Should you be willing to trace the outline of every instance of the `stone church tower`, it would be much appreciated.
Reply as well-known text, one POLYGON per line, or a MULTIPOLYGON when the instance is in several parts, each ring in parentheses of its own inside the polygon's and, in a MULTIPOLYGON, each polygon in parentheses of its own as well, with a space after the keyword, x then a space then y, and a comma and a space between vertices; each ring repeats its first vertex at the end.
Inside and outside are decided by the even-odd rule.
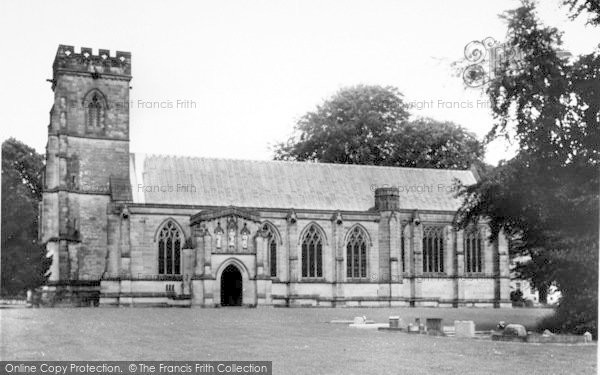
POLYGON ((48 254, 53 257, 49 287, 59 295, 85 294, 87 290, 97 290, 105 266, 104 262, 107 250, 107 207, 111 199, 120 198, 126 199, 131 195, 129 184, 129 85, 131 78, 131 55, 127 52, 117 52, 115 57, 107 50, 99 50, 98 55, 93 55, 91 48, 81 48, 81 53, 75 53, 73 46, 60 45, 53 64, 52 89, 54 93, 54 102, 50 112, 50 120, 46 150, 46 165, 41 215, 41 240, 47 244, 48 254), (110 197, 116 194, 121 197, 110 197))

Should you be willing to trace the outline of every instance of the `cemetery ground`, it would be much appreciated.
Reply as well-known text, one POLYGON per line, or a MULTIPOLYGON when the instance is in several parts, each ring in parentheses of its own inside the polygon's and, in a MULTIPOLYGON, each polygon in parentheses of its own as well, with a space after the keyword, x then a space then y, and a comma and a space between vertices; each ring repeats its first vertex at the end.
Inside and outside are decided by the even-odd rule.
POLYGON ((503 373, 526 374, 596 374, 596 344, 577 345, 494 342, 488 339, 475 339, 413 335, 404 333, 350 328, 345 324, 330 324, 332 319, 352 319, 356 316, 364 316, 377 322, 387 322, 390 315, 398 315, 406 322, 414 322, 415 318, 444 318, 443 325, 452 325, 454 320, 474 320, 478 331, 493 329, 499 320, 523 324, 531 331, 539 318, 552 312, 548 309, 418 308, 219 308, 212 309, 144 308, 65 308, 43 309, 12 308, 0 310, 0 360, 273 360, 273 374, 498 374, 503 373))

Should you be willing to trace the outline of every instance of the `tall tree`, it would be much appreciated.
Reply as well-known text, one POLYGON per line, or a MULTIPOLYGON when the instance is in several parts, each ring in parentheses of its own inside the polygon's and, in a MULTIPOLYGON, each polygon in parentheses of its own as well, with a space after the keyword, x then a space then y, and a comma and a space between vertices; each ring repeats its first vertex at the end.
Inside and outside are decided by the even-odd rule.
POLYGON ((572 19, 576 18, 582 14, 586 14, 589 16, 587 22, 589 24, 596 25, 600 25, 600 0, 563 0, 563 4, 569 7, 570 14, 572 19))
POLYGON ((398 129, 401 123, 407 120, 408 114, 404 107, 402 97, 398 90, 391 87, 369 86, 360 85, 340 90, 337 94, 317 107, 316 111, 305 114, 298 122, 295 129, 296 134, 285 143, 281 143, 275 146, 275 158, 283 160, 315 161, 351 164, 376 164, 388 159, 392 152, 392 148, 389 139, 398 129))
POLYGON ((361 85, 343 89, 312 112, 307 113, 297 123, 294 136, 275 146, 275 159, 284 160, 314 161, 335 163, 438 168, 468 168, 471 164, 481 161, 484 150, 482 145, 475 135, 450 122, 440 122, 430 119, 419 119, 410 121, 401 95, 397 89, 392 87, 368 86, 361 85))
POLYGON ((600 158, 600 130, 598 122, 600 115, 600 55, 598 50, 572 61, 560 56, 561 34, 557 29, 542 26, 536 16, 534 3, 524 1, 522 6, 505 14, 508 25, 508 44, 522 52, 519 65, 504 63, 497 79, 492 81, 487 91, 492 103, 492 109, 496 122, 487 139, 514 132, 520 148, 514 159, 502 164, 476 185, 462 188, 460 193, 466 200, 456 216, 456 225, 464 226, 482 216, 490 218, 493 238, 503 229, 512 239, 511 252, 530 255, 532 260, 521 268, 522 275, 531 279, 536 286, 544 287, 555 281, 562 293, 555 320, 543 324, 554 324, 553 329, 580 332, 591 330, 596 334, 597 326, 599 182, 598 169, 600 158))
POLYGON ((2 161, 1 258, 1 270, 2 294, 9 295, 15 295, 23 293, 27 288, 34 288, 42 284, 46 279, 45 274, 50 264, 50 259, 46 258, 45 249, 38 244, 38 206, 42 193, 42 181, 43 157, 30 147, 10 137, 2 145, 2 161))
POLYGON ((483 166, 484 148, 482 142, 478 140, 475 134, 454 123, 445 121, 439 121, 427 118, 420 118, 402 124, 389 140, 393 146, 390 158, 386 161, 386 165, 405 167, 458 169, 467 169, 473 165, 483 166))

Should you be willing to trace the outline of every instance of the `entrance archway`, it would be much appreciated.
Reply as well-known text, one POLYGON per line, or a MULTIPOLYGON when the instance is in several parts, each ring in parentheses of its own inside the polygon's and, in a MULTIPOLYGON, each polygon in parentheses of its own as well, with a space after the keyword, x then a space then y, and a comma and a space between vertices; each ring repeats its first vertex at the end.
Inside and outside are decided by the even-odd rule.
POLYGON ((242 306, 242 276, 240 270, 234 265, 230 263, 223 271, 221 277, 221 306, 242 306))

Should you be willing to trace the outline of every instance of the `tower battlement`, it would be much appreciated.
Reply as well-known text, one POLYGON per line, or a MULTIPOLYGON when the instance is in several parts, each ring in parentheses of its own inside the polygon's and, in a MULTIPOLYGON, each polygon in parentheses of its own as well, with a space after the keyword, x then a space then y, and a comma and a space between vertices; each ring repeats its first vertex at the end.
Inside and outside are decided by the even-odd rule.
POLYGON ((53 65, 53 71, 55 76, 59 71, 77 72, 95 74, 107 74, 121 76, 131 78, 131 52, 116 51, 115 56, 111 56, 110 51, 106 49, 99 49, 97 54, 93 54, 92 48, 85 47, 81 47, 78 54, 73 46, 63 45, 59 45, 53 65))

